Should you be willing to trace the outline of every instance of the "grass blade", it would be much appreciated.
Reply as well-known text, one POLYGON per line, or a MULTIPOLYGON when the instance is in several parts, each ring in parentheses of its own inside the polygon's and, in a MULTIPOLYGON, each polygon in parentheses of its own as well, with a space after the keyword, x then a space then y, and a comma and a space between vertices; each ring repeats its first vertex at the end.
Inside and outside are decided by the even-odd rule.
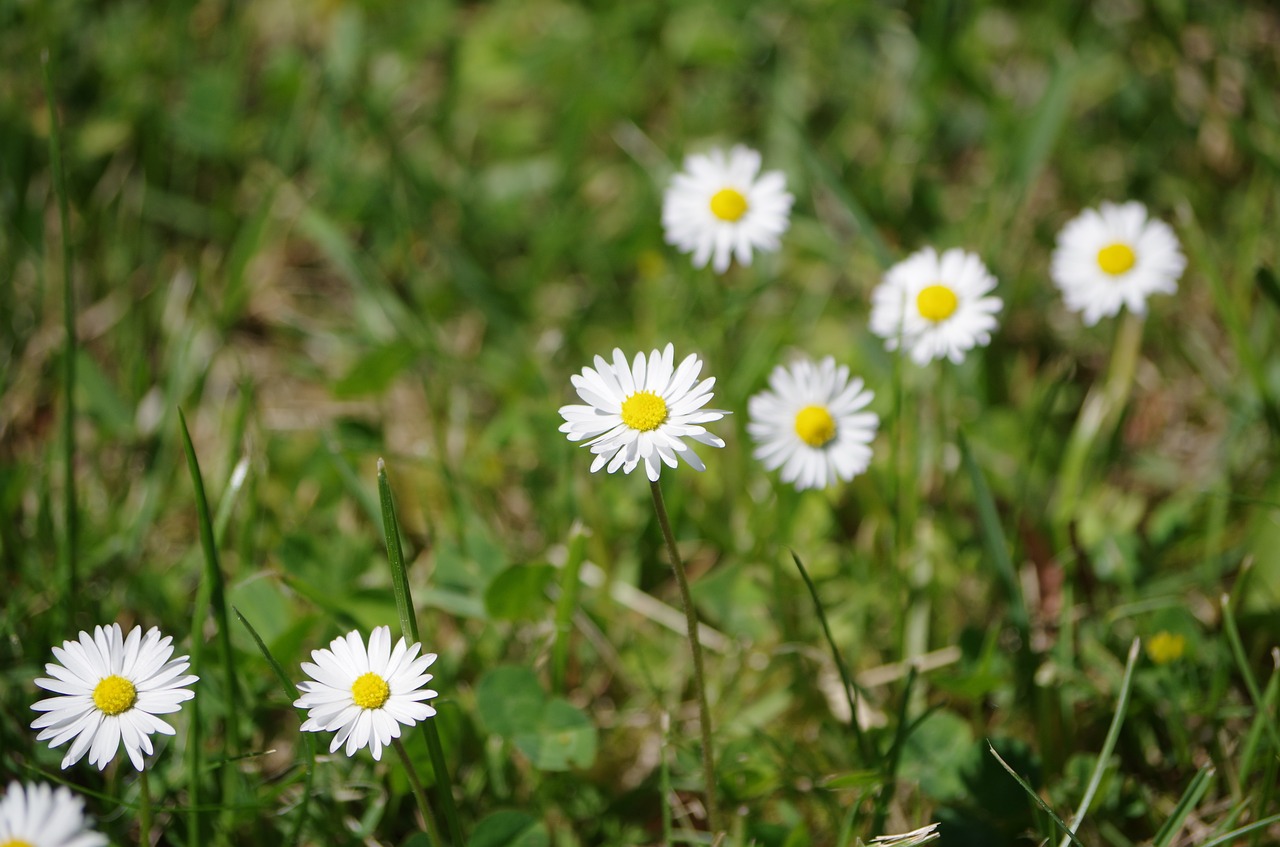
POLYGON ((824 162, 808 141, 806 134, 797 126, 796 131, 796 139, 806 162, 818 182, 829 190, 849 214, 860 234, 867 242, 878 264, 886 270, 894 263, 893 255, 879 233, 864 206, 855 198, 832 168, 824 162))
POLYGON ((1133 674, 1139 653, 1140 640, 1135 638, 1130 648, 1114 715, 1097 762, 1079 806, 1074 814, 1068 835, 1060 843, 1059 847, 1067 847, 1069 840, 1074 840, 1074 836, 1088 811, 1105 772, 1107 763, 1116 745, 1128 704, 1133 674))
POLYGON ((1280 813, 1242 827, 1203 843, 1199 847, 1218 847, 1222 845, 1237 844, 1240 837, 1249 833, 1264 829, 1280 822, 1280 813))
POLYGON ((1039 808, 1043 810, 1060 829, 1064 832, 1067 839, 1079 847, 1084 847, 1070 827, 1043 801, 1039 795, 998 753, 988 740, 989 752, 994 756, 1001 766, 1005 769, 1036 804, 1039 808))
POLYGON ((565 564, 561 574, 560 591, 555 614, 555 638, 552 649, 551 666, 552 688, 554 692, 563 693, 568 662, 569 644, 572 628, 572 617, 576 609, 581 567, 585 557, 588 532, 580 522, 575 521, 571 529, 565 564))
POLYGON ((1161 827, 1152 843, 1154 847, 1167 847, 1180 831, 1183 823, 1187 817, 1199 804, 1207 791, 1216 772, 1212 766, 1205 766, 1194 777, 1170 816, 1161 827))
MULTIPOLYGON (((413 642, 419 642, 418 631, 395 510, 384 460, 378 459, 378 486, 386 545, 392 573, 393 587, 403 636, 413 642)), ((422 721, 438 790, 444 809, 447 825, 453 844, 460 847, 464 844, 459 817, 452 793, 452 783, 435 720, 422 721)))
MULTIPOLYGON (((314 775, 315 749, 313 736, 309 733, 300 733, 307 752, 304 762, 305 773, 302 799, 298 811, 298 815, 286 844, 295 845, 299 843, 307 816, 314 775)), ((265 659, 279 680, 286 696, 291 703, 300 697, 300 692, 279 663, 273 656, 260 635, 239 610, 233 606, 233 612, 249 633, 265 659)))
POLYGON ((1224 594, 1220 602, 1223 612, 1224 629, 1227 635, 1230 647, 1258 715, 1258 719, 1262 724, 1272 744, 1275 755, 1280 755, 1280 736, 1273 718, 1267 710, 1267 701, 1263 697, 1248 663, 1232 610, 1229 596, 1224 594))

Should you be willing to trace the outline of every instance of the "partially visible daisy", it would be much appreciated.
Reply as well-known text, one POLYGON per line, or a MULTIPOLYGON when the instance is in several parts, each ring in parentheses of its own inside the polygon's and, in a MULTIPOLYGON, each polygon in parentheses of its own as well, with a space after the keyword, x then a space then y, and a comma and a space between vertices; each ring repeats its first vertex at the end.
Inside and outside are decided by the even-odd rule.
POLYGON ((43 783, 22 785, 12 781, 0 801, 0 847, 102 847, 108 843, 107 837, 89 828, 89 822, 85 817, 83 800, 64 787, 53 788, 43 783))
POLYGON ((302 670, 315 681, 303 681, 297 686, 303 695, 293 705, 308 710, 307 720, 301 726, 302 731, 336 731, 329 752, 334 752, 345 743, 345 753, 349 758, 360 748, 368 746, 375 760, 380 760, 382 749, 401 735, 401 723, 409 727, 436 714, 436 709, 424 702, 438 696, 438 692, 424 687, 433 677, 425 670, 438 658, 434 652, 418 656, 421 644, 410 645, 401 637, 392 650, 389 626, 373 628, 367 648, 358 630, 332 641, 329 648, 311 651, 314 663, 301 663, 302 670))
POLYGON ((940 255, 928 246, 890 268, 872 295, 871 330, 884 339, 889 350, 904 346, 919 366, 944 356, 958 365, 968 350, 988 344, 997 323, 995 316, 1002 308, 1001 299, 990 295, 997 283, 977 255, 953 247, 940 255))
POLYGON ((770 388, 750 398, 748 431, 758 445, 753 454, 771 471, 782 467, 781 478, 800 490, 827 487, 839 480, 848 481, 868 467, 872 454, 870 446, 879 423, 877 414, 864 410, 874 396, 860 377, 850 380, 849 369, 828 356, 816 365, 809 361, 800 361, 788 368, 781 366, 775 368, 769 378, 770 388))
POLYGON ((657 481, 663 463, 675 469, 678 457, 700 472, 706 467, 685 439, 720 448, 726 443, 701 425, 721 419, 729 412, 702 408, 711 400, 715 377, 697 381, 703 362, 692 353, 675 368, 673 344, 669 344, 661 351, 655 349, 647 356, 638 352, 630 365, 621 349, 614 349, 612 365, 599 355, 594 358, 595 369, 587 367, 570 379, 578 394, 588 405, 567 405, 558 409, 565 422, 559 428, 572 442, 585 441, 595 456, 591 468, 592 473, 604 468, 611 474, 620 469, 629 474, 643 462, 649 480, 657 481))
POLYGON ((1173 230, 1162 221, 1148 218, 1146 207, 1136 201, 1119 205, 1105 202, 1096 210, 1088 209, 1067 223, 1059 233, 1050 266, 1051 278, 1062 292, 1067 308, 1081 313, 1085 324, 1094 326, 1102 317, 1115 316, 1124 305, 1135 314, 1144 314, 1146 297, 1155 293, 1174 293, 1186 263, 1173 230))
POLYGON ((789 211, 795 198, 786 191, 785 177, 778 170, 760 174, 761 155, 742 145, 735 145, 727 156, 719 149, 686 157, 683 171, 674 176, 664 195, 662 218, 666 241, 684 253, 693 253, 694 267, 704 267, 710 259, 716 273, 727 271, 732 255, 742 265, 751 265, 753 249, 772 252, 779 248, 779 237, 789 226, 789 211))
POLYGON ((36 686, 61 695, 35 703, 31 708, 42 713, 30 726, 41 731, 36 740, 47 740, 53 749, 74 738, 60 766, 65 769, 89 753, 89 761, 101 770, 113 759, 122 743, 135 769, 143 771, 145 755, 154 753, 149 735, 157 732, 173 736, 176 730, 155 715, 174 713, 195 694, 186 687, 199 680, 196 675, 183 675, 190 668, 187 655, 172 659, 172 639, 153 627, 145 633, 136 625, 125 638, 118 623, 108 627, 96 626, 93 635, 81 630, 78 641, 67 641, 51 650, 60 664, 47 663, 44 670, 51 678, 35 679, 36 686))

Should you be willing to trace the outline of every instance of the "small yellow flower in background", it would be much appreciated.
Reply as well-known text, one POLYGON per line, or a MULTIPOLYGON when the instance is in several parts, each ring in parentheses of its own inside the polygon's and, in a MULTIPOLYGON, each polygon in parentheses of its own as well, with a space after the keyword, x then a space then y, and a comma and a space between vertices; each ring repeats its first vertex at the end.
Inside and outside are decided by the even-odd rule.
POLYGON ((594 358, 595 369, 587 367, 570 379, 580 398, 590 405, 567 405, 558 409, 565 422, 558 428, 573 442, 584 441, 595 457, 591 466, 592 473, 604 468, 611 474, 620 469, 629 474, 643 462, 648 479, 657 482, 663 463, 675 469, 678 457, 699 472, 706 468, 685 439, 720 448, 726 443, 706 430, 703 424, 722 419, 728 412, 702 408, 711 400, 715 377, 697 381, 703 362, 692 353, 676 368, 672 343, 660 351, 655 349, 647 356, 638 352, 630 365, 621 349, 614 349, 612 365, 599 355, 594 358))
POLYGON ((1150 659, 1157 664, 1166 664, 1180 659, 1184 655, 1186 644, 1186 639, 1184 635, 1171 633, 1167 631, 1160 631, 1146 643, 1145 651, 1150 659))
POLYGON ((967 351, 988 344, 997 325, 995 315, 1002 309, 1002 300, 990 295, 997 283, 977 255, 958 249, 949 249, 940 255, 932 248, 924 248, 890 268, 872 294, 871 331, 885 340, 886 349, 895 350, 901 345, 910 351, 911 358, 919 365, 945 357, 955 364, 961 363, 967 351))
POLYGON ((84 814, 84 801, 64 787, 53 788, 49 785, 28 783, 24 786, 13 781, 0 800, 0 847, 102 847, 108 843, 106 836, 92 830, 84 814))
POLYGON ((52 678, 35 679, 36 686, 61 695, 34 703, 33 710, 44 713, 30 727, 41 730, 36 740, 47 740, 53 749, 74 738, 60 766, 65 769, 89 753, 89 761, 102 771, 123 745, 136 770, 144 770, 143 754, 152 754, 151 733, 176 734, 170 725, 154 716, 180 711, 181 704, 195 696, 187 687, 198 680, 198 676, 182 674, 190 667, 187 655, 172 659, 172 637, 162 635, 154 626, 143 635, 141 627, 133 627, 126 640, 118 623, 108 627, 96 626, 93 636, 81 630, 78 641, 67 641, 52 651, 61 664, 46 663, 45 670, 52 678))
POLYGON ((750 398, 748 431, 759 445, 753 453, 770 471, 782 467, 781 480, 795 485, 797 489, 824 488, 840 480, 847 481, 866 470, 872 457, 871 445, 879 423, 878 415, 864 410, 874 397, 860 378, 850 379, 849 369, 827 356, 818 364, 805 360, 788 367, 777 366, 769 377, 770 388, 750 398))
POLYGON ((1139 202, 1130 202, 1119 205, 1103 202, 1097 210, 1088 209, 1067 223, 1058 235, 1050 266, 1051 277, 1063 294, 1064 302, 1070 310, 1080 312, 1085 325, 1095 325, 1101 318, 1117 315, 1122 306, 1139 315, 1144 314, 1146 297, 1156 293, 1174 294, 1186 263, 1173 230, 1162 221, 1148 218, 1147 209, 1139 202))
POLYGON ((737 144, 727 155, 717 148, 704 155, 694 154, 686 158, 683 172, 676 174, 664 195, 662 218, 666 241, 684 253, 692 253, 694 267, 704 267, 710 260, 716 273, 725 273, 733 257, 742 265, 751 265, 753 249, 772 252, 779 248, 779 239, 789 226, 789 214, 794 198, 786 190, 785 177, 778 171, 759 173, 762 161, 759 152, 737 144))
POLYGON ((297 686, 302 695, 293 705, 308 712, 307 720, 300 726, 302 731, 336 731, 329 752, 334 752, 345 743, 347 757, 353 756, 358 749, 368 746, 375 760, 380 760, 382 749, 401 735, 400 724, 411 726, 436 714, 434 707, 422 702, 438 696, 438 692, 424 687, 433 677, 424 671, 438 658, 434 652, 418 656, 421 644, 408 645, 402 637, 392 650, 389 626, 380 626, 371 631, 367 649, 359 631, 353 631, 332 641, 329 648, 312 651, 313 663, 302 662, 301 669, 315 681, 303 681, 297 686))

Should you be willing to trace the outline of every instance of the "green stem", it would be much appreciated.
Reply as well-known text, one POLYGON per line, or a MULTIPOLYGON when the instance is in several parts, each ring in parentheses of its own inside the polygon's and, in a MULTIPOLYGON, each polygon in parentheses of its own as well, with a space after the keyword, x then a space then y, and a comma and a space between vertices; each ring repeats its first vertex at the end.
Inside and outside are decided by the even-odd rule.
POLYGON ((1076 515, 1077 505, 1083 489, 1085 468, 1091 451, 1098 439, 1108 437, 1118 422, 1121 413, 1129 398, 1139 356, 1144 324, 1141 316, 1126 311, 1118 325, 1106 380, 1101 386, 1095 384, 1088 393, 1066 446, 1062 463, 1059 470, 1054 512, 1054 521, 1060 536, 1057 543, 1065 547, 1065 531, 1076 515))
POLYGON ((148 847, 152 842, 152 801, 147 770, 144 768, 140 773, 139 783, 140 787, 140 837, 139 842, 142 847, 148 847))
POLYGON ((59 120, 53 90, 48 50, 42 51, 42 65, 47 106, 50 118, 49 152, 54 192, 57 200, 61 234, 61 252, 63 283, 63 310, 65 341, 63 360, 63 410, 61 434, 63 451, 65 539, 62 551, 62 569, 65 576, 66 595, 64 599, 68 632, 72 630, 78 598, 78 565, 77 560, 78 524, 74 470, 76 449, 74 432, 75 412, 74 396, 77 348, 75 325, 75 302, 72 278, 72 257, 70 238, 69 210, 63 166, 59 120))
POLYGON ((701 645, 698 636, 698 623, 685 569, 678 551, 658 480, 652 480, 651 490, 655 507, 681 596, 686 620, 687 635, 693 661, 695 686, 698 699, 702 755, 708 824, 713 838, 721 832, 716 799, 716 786, 710 715, 706 691, 701 645))
POLYGON ((416 800, 425 823, 429 840, 431 845, 440 845, 445 843, 441 837, 438 825, 428 802, 422 783, 400 738, 393 738, 392 744, 404 767, 416 800))

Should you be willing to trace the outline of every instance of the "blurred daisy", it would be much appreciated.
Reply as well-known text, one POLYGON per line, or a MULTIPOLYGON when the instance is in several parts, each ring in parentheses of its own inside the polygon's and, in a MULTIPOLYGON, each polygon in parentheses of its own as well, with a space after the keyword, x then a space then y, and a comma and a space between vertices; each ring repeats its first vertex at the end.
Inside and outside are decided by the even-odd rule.
POLYGON ((673 344, 669 344, 661 351, 655 349, 647 356, 638 352, 630 365, 621 349, 614 349, 612 364, 599 355, 594 358, 595 368, 584 367, 581 374, 570 378, 578 394, 588 405, 561 406, 559 413, 566 421, 559 428, 572 442, 585 441, 595 456, 591 468, 592 473, 605 467, 610 474, 620 469, 629 474, 643 462, 649 480, 657 481, 663 463, 675 469, 678 457, 700 472, 706 468, 685 439, 720 448, 726 443, 701 425, 718 420, 729 412, 702 408, 711 400, 715 377, 697 381, 703 362, 692 353, 675 368, 673 344))
POLYGON ((717 148, 704 155, 694 154, 686 158, 683 172, 676 174, 664 195, 662 218, 666 241, 684 253, 693 253, 694 267, 704 267, 710 259, 716 273, 727 271, 732 255, 743 265, 751 265, 752 250, 775 251, 779 246, 779 237, 789 226, 789 211, 795 198, 787 192, 783 174, 777 170, 759 174, 761 159, 760 153, 738 144, 727 155, 717 148))
POLYGON ((418 656, 421 644, 409 644, 401 637, 392 650, 389 626, 380 626, 371 631, 367 650, 358 630, 332 641, 329 648, 312 651, 313 663, 302 662, 302 670, 315 681, 303 681, 297 686, 303 695, 293 705, 308 710, 307 720, 300 726, 303 731, 337 731, 329 750, 334 752, 345 743, 345 753, 349 758, 360 748, 368 746, 375 760, 380 760, 382 749, 400 736, 400 724, 410 726, 437 714, 432 706, 422 702, 438 696, 438 692, 424 687, 433 677, 424 671, 438 658, 434 653, 418 656))
POLYGON ((1124 305, 1135 314, 1144 314, 1146 297, 1155 293, 1176 293, 1178 279, 1187 265, 1173 230, 1161 220, 1149 219, 1142 203, 1130 202, 1120 205, 1103 202, 1098 210, 1088 209, 1067 223, 1059 233, 1050 266, 1051 278, 1062 292, 1067 308, 1082 313, 1084 324, 1095 325, 1102 317, 1115 316, 1124 305))
POLYGON ((172 659, 172 639, 153 627, 144 636, 141 627, 134 627, 126 639, 117 623, 108 627, 96 626, 93 636, 81 630, 78 641, 67 641, 52 650, 59 664, 47 663, 44 670, 51 678, 35 679, 36 686, 61 695, 35 703, 31 708, 42 713, 30 726, 41 730, 36 740, 47 740, 53 749, 74 738, 60 766, 65 769, 89 753, 89 761, 101 770, 114 758, 122 743, 135 769, 144 769, 143 754, 152 755, 151 733, 174 735, 176 730, 155 715, 177 712, 195 693, 185 687, 199 680, 195 675, 182 675, 190 668, 187 655, 172 659))
POLYGON ((108 843, 107 837, 90 829, 84 813, 84 801, 64 787, 51 788, 48 784, 28 784, 24 786, 12 781, 0 801, 0 847, 102 847, 108 843))
POLYGON ((924 248, 890 268, 872 295, 871 330, 885 340, 887 350, 895 350, 901 345, 909 349, 911 357, 919 366, 944 356, 958 365, 970 349, 988 344, 997 323, 995 316, 1002 307, 1001 299, 987 295, 996 287, 996 281, 976 255, 959 249, 950 249, 940 255, 932 248, 924 248))
POLYGON ((816 365, 809 361, 801 361, 788 368, 777 366, 769 377, 770 388, 750 398, 748 431, 758 445, 753 454, 771 471, 781 467, 781 480, 795 485, 797 489, 824 488, 840 480, 847 481, 868 468, 872 454, 870 446, 879 424, 877 415, 864 409, 874 397, 859 377, 850 381, 848 368, 828 357, 816 365))

